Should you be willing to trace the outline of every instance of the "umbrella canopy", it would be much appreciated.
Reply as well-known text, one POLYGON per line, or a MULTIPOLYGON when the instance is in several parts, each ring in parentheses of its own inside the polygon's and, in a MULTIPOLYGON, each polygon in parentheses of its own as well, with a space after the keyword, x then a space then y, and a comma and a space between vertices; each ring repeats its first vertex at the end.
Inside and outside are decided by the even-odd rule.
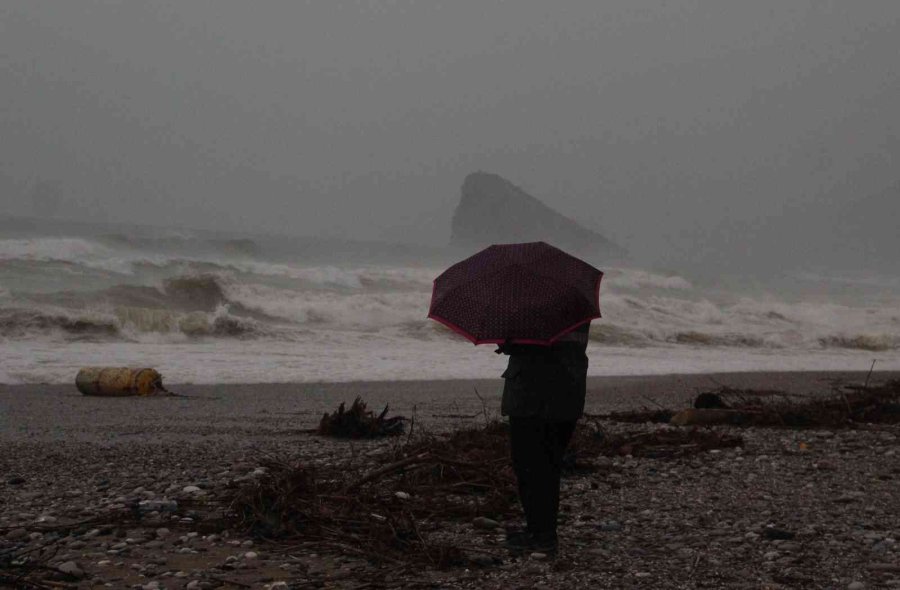
POLYGON ((435 279, 429 317, 451 328, 476 344, 509 342, 514 343, 549 345, 568 332, 600 316, 599 289, 603 273, 585 262, 544 242, 494 245, 452 266, 435 279))

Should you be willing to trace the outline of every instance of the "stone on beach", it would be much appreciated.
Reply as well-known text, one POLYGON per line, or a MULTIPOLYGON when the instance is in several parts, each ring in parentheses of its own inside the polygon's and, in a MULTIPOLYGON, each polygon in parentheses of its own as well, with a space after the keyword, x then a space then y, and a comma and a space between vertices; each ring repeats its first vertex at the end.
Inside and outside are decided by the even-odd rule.
POLYGON ((78 578, 84 577, 84 572, 75 561, 67 561, 57 566, 57 570, 62 573, 71 576, 78 578))

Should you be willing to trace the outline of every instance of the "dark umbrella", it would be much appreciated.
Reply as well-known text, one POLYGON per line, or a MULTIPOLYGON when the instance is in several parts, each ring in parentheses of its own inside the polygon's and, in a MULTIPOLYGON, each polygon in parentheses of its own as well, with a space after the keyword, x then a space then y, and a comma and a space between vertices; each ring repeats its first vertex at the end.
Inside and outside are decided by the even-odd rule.
POLYGON ((599 288, 603 273, 587 263, 543 242, 494 245, 450 267, 434 281, 429 317, 451 328, 476 344, 509 342, 531 344, 550 345, 561 336, 583 324, 599 317, 599 288))

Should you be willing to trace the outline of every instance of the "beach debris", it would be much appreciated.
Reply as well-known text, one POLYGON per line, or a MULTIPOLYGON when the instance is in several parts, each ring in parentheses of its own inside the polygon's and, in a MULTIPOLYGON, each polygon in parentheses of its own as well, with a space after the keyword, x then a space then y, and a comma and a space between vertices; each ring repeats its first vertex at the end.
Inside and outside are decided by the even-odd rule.
MULTIPOLYGON (((484 560, 483 551, 474 546, 450 544, 439 532, 454 523, 489 532, 497 530, 505 521, 519 514, 516 480, 511 467, 508 424, 494 420, 480 426, 458 430, 448 435, 425 434, 371 457, 371 464, 312 464, 288 461, 267 461, 265 475, 238 484, 229 500, 230 519, 240 528, 258 536, 354 554, 378 563, 419 563, 437 567, 460 565, 478 567, 484 560)), ((664 459, 742 445, 742 437, 705 430, 687 430, 665 427, 650 431, 638 430, 609 434, 586 423, 577 427, 571 447, 573 464, 582 464, 612 456, 630 456, 664 459)))
POLYGON ((627 431, 615 433, 608 433, 604 430, 585 425, 577 428, 564 460, 567 467, 575 471, 590 469, 596 457, 601 456, 611 457, 626 456, 659 459, 665 459, 687 456, 719 449, 735 448, 743 445, 743 438, 738 435, 704 429, 681 429, 666 427, 645 431, 627 431))
POLYGON ((238 489, 230 504, 232 517, 238 525, 259 536, 284 540, 297 539, 320 546, 324 550, 330 549, 364 557, 376 562, 421 561, 438 566, 465 563, 462 551, 452 547, 425 541, 418 524, 425 515, 417 517, 406 502, 391 502, 384 494, 383 486, 365 487, 350 492, 346 474, 337 469, 317 468, 302 464, 272 463, 266 475, 238 489))
POLYGON ((791 540, 796 537, 796 533, 771 526, 767 526, 763 531, 763 535, 766 539, 773 540, 791 540))
POLYGON ((404 432, 403 422, 407 419, 401 416, 386 417, 390 406, 385 406, 384 410, 378 415, 368 409, 366 404, 358 396, 348 410, 342 402, 336 411, 330 414, 325 413, 320 421, 317 432, 322 435, 343 438, 357 439, 390 436, 398 436, 404 432))
POLYGON ((858 423, 900 423, 900 380, 891 380, 879 386, 857 385, 835 386, 831 394, 820 396, 800 396, 778 391, 765 391, 734 389, 723 387, 714 392, 701 393, 695 401, 694 408, 683 410, 672 417, 671 424, 679 426, 691 426, 724 424, 747 426, 835 428, 846 427, 858 423))
POLYGON ((649 409, 645 407, 639 410, 601 414, 585 414, 585 418, 623 423, 666 423, 678 426, 704 426, 723 425, 746 426, 836 428, 851 426, 857 423, 900 423, 900 380, 892 380, 877 386, 870 386, 868 377, 864 385, 835 384, 830 394, 814 395, 800 395, 777 390, 759 390, 722 387, 716 390, 698 393, 690 408, 677 411, 665 408, 649 409))
POLYGON ((270 462, 265 475, 238 488, 230 503, 232 517, 243 527, 256 534, 271 538, 298 538, 329 548, 339 548, 376 561, 424 562, 439 567, 472 563, 465 548, 453 546, 432 538, 426 533, 439 521, 498 522, 514 511, 516 498, 515 479, 509 464, 508 433, 505 424, 491 423, 485 426, 458 431, 446 437, 423 435, 420 439, 379 456, 373 466, 353 470, 337 465, 314 466, 284 462, 270 462))
POLYGON ((137 503, 137 507, 140 512, 151 512, 155 511, 160 512, 176 512, 178 509, 178 502, 174 500, 163 499, 143 500, 137 503))
POLYGON ((669 423, 678 426, 710 425, 731 424, 739 424, 746 418, 738 411, 725 409, 703 408, 689 408, 681 411, 672 416, 669 423))
POLYGON ((668 423, 676 413, 674 410, 664 409, 653 409, 641 408, 643 409, 632 411, 615 412, 603 414, 593 414, 585 413, 586 418, 597 420, 609 420, 614 422, 639 424, 644 423, 668 423))
POLYGON ((90 396, 118 397, 129 396, 145 396, 168 392, 163 385, 161 373, 151 368, 84 367, 77 374, 75 383, 77 388, 83 395, 90 396))
POLYGON ((477 517, 472 521, 472 525, 476 528, 486 530, 492 530, 496 529, 500 527, 500 523, 492 519, 484 517, 477 517))

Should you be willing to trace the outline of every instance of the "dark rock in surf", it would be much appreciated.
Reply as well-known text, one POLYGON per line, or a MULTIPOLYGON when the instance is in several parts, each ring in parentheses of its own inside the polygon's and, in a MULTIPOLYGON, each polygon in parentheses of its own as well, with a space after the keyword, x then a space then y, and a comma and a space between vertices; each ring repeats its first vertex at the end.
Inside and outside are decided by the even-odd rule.
POLYGON ((461 199, 455 211, 452 222, 451 244, 466 247, 481 247, 496 243, 510 243, 536 241, 544 241, 573 252, 608 257, 620 257, 625 255, 625 250, 599 234, 585 228, 573 220, 560 214, 499 175, 483 172, 477 172, 467 176, 463 184, 461 199))

